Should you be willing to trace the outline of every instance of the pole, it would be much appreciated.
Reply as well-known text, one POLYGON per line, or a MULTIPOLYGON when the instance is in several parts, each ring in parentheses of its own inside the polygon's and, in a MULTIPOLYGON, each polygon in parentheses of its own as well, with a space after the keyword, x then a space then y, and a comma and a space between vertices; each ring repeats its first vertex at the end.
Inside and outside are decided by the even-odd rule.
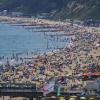
POLYGON ((10 95, 10 100, 11 100, 11 96, 10 95))
POLYGON ((4 96, 3 95, 3 100, 4 100, 4 96))

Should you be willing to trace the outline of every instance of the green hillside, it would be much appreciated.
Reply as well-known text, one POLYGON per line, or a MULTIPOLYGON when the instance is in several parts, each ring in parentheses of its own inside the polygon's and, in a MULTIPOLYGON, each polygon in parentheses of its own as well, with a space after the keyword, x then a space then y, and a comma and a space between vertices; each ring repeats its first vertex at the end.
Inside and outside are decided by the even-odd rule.
POLYGON ((55 19, 64 19, 68 18, 83 19, 89 17, 97 19, 100 19, 100 0, 0 0, 0 9, 1 11, 5 9, 9 11, 20 11, 25 13, 26 14, 36 15, 42 13, 49 13, 53 11, 54 11, 56 12, 52 14, 52 18, 55 19))

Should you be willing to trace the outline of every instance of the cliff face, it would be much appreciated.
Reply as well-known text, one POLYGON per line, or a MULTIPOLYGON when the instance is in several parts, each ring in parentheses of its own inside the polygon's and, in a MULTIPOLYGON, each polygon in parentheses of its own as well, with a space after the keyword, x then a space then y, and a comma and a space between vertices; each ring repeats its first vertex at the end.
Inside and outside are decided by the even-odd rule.
POLYGON ((86 18, 91 17, 91 18, 100 19, 100 11, 99 13, 100 7, 100 0, 73 0, 69 1, 63 9, 58 12, 59 13, 55 15, 57 16, 61 16, 61 18, 67 18, 65 17, 72 18, 77 18, 82 19, 86 18))
POLYGON ((11 11, 19 11, 23 12, 27 14, 34 14, 45 13, 43 12, 47 13, 52 11, 56 11, 57 12, 53 13, 52 18, 57 19, 62 18, 60 19, 70 18, 74 18, 83 19, 88 17, 100 19, 100 12, 99 14, 100 6, 100 0, 0 0, 0 10, 8 9, 6 10, 11 11))

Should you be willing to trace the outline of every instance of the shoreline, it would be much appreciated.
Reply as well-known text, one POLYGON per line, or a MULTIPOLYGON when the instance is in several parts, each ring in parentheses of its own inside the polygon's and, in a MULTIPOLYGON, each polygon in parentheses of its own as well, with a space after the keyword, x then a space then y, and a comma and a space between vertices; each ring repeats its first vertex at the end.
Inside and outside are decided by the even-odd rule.
MULTIPOLYGON (((14 17, 4 16, 0 16, 0 21, 2 21, 7 22, 11 24, 15 23, 29 25, 43 25, 43 26, 47 25, 48 27, 48 25, 52 26, 56 26, 54 25, 59 26, 59 28, 64 25, 64 26, 67 25, 63 22, 49 21, 50 20, 40 19, 29 18, 21 17, 14 17)), ((39 56, 37 55, 43 55, 44 53, 48 54, 49 53, 54 53, 52 52, 57 51, 61 49, 56 50, 58 49, 54 49, 53 51, 47 51, 43 52, 40 54, 40 53, 36 55, 39 56)), ((24 56, 28 54, 25 53, 20 53, 23 55, 24 54, 24 56)), ((62 35, 63 34, 57 33, 58 35, 62 35)), ((12 53, 10 57, 13 55, 13 51, 12 53)), ((6 56, 7 58, 9 57, 7 56, 6 56)), ((31 53, 30 51, 29 53, 31 53)), ((63 29, 63 31, 64 31, 64 30, 63 29)), ((65 34, 66 34, 66 33, 65 32, 65 34)), ((34 53, 34 50, 33 51, 34 53)), ((15 54, 16 56, 16 53, 15 54)))
MULTIPOLYGON (((92 32, 94 28, 95 27, 85 27, 77 25, 76 24, 72 26, 71 25, 70 27, 71 23, 69 23, 58 21, 60 22, 56 21, 52 21, 44 19, 40 19, 34 18, 36 19, 32 18, 18 17, 3 16, 0 16, 0 21, 5 21, 13 24, 14 23, 23 24, 24 22, 24 25, 41 25, 46 26, 44 25, 50 26, 48 25, 53 26, 58 26, 60 30, 60 27, 67 36, 67 34, 76 33, 74 35, 74 37, 75 35, 74 40, 76 36, 75 36, 77 32, 81 32, 83 34, 86 30, 88 32, 92 32), (67 33, 65 29, 67 28, 70 30, 67 30, 67 33), (66 28, 61 28, 64 27, 66 28)), ((38 55, 43 55, 43 53, 44 53, 48 54, 49 52, 44 52, 38 55)), ((50 51, 51 54, 53 52, 51 51, 50 51)), ((59 33, 56 34, 59 35, 59 33)), ((72 45, 75 46, 75 44, 72 45)), ((100 29, 100 28, 96 28, 99 29, 100 29)), ((22 55, 24 54, 23 52, 22 55)), ((62 33, 61 35, 63 35, 62 33)), ((60 52, 60 49, 59 50, 60 52)))
MULTIPOLYGON (((62 29, 65 34, 64 35, 67 34, 65 35, 70 34, 72 34, 72 36, 74 32, 75 33, 74 35, 75 37, 73 38, 74 40, 77 34, 78 31, 79 33, 84 34, 86 32, 92 32, 94 35, 96 31, 97 32, 99 33, 100 31, 100 27, 96 28, 97 27, 87 27, 81 26, 74 24, 73 26, 69 25, 72 23, 68 23, 59 21, 60 22, 56 21, 52 21, 44 19, 40 19, 34 18, 36 19, 32 18, 18 17, 3 16, 0 16, 0 21, 6 21, 12 23, 16 23, 20 24, 24 23, 26 25, 42 25, 46 26, 44 25, 56 26, 54 25, 59 26, 59 28, 65 27, 67 29, 68 27, 69 30, 64 30, 64 28, 62 29)), ((63 35, 63 34, 56 33, 58 34, 56 35, 63 35)), ((75 44, 72 45, 75 46, 75 44)))

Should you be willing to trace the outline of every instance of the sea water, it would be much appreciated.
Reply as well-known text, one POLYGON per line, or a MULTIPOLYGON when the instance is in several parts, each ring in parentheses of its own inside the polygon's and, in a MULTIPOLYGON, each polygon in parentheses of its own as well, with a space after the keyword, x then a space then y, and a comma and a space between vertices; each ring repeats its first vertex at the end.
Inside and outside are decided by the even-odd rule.
MULTIPOLYGON (((18 53, 33 52, 47 52, 47 51, 56 49, 56 47, 60 47, 58 48, 62 47, 61 48, 65 46, 66 42, 57 41, 56 38, 57 37, 52 37, 51 39, 47 36, 45 36, 43 32, 36 32, 36 30, 39 31, 36 29, 32 29, 34 30, 29 29, 25 29, 25 27, 20 26, 16 26, 9 24, 1 22, 0 25, 0 56, 8 56, 12 54, 13 53, 18 53), (48 50, 47 48, 48 46, 48 50)), ((51 34, 50 31, 49 34, 51 34)))

